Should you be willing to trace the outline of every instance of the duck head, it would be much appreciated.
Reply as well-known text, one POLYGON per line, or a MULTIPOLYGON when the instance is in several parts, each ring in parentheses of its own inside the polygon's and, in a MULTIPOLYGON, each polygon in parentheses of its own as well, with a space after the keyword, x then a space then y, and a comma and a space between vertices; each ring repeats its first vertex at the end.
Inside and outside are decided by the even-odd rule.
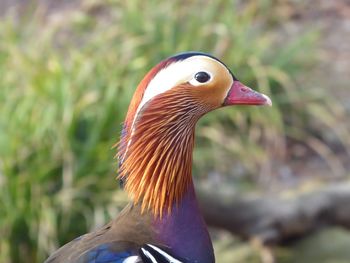
POLYGON ((125 188, 135 203, 141 203, 143 210, 150 210, 156 215, 162 215, 164 211, 171 212, 171 208, 180 200, 188 187, 192 182, 191 172, 192 168, 192 156, 195 124, 201 116, 213 110, 224 106, 239 105, 272 105, 270 98, 263 94, 257 92, 242 84, 222 62, 211 55, 195 52, 187 52, 166 59, 151 69, 138 86, 130 104, 119 145, 118 157, 120 161, 119 178, 124 181, 125 188))

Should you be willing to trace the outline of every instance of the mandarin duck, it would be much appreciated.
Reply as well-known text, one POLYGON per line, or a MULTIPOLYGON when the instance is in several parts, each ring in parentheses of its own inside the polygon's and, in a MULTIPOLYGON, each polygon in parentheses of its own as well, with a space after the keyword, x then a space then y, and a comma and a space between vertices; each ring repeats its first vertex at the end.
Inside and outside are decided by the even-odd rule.
POLYGON ((196 52, 187 52, 167 58, 150 70, 137 87, 128 110, 118 147, 119 169, 119 178, 131 201, 114 220, 97 230, 79 237, 60 248, 47 259, 45 263, 72 262, 89 263, 215 263, 213 248, 206 225, 199 209, 192 179, 192 159, 195 125, 199 118, 212 110, 228 105, 272 105, 269 97, 244 86, 220 60, 208 54, 196 52))

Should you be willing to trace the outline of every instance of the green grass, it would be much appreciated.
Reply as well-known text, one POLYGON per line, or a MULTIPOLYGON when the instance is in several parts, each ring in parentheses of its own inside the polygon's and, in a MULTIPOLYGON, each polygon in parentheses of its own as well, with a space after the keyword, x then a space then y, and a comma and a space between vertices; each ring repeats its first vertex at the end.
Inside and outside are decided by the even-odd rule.
POLYGON ((243 82, 271 96, 274 103, 274 108, 255 108, 225 109, 210 114, 200 122, 195 153, 195 174, 207 176, 208 171, 216 171, 232 176, 232 168, 239 164, 245 174, 256 175, 270 165, 269 161, 285 152, 286 137, 293 138, 308 145, 324 158, 331 156, 330 167, 337 170, 337 159, 327 143, 334 142, 346 147, 349 136, 344 127, 334 126, 344 115, 341 108, 331 108, 332 100, 327 100, 323 93, 299 84, 294 76, 311 67, 313 44, 318 34, 311 32, 281 46, 277 45, 276 26, 270 14, 274 3, 270 1, 251 1, 241 8, 235 1, 117 1, 110 0, 102 4, 92 1, 84 1, 80 9, 45 18, 34 6, 32 12, 18 19, 4 18, 0 21, 0 239, 0 262, 40 262, 60 245, 106 221, 117 213, 126 200, 116 181, 116 162, 112 159, 116 151, 110 148, 118 139, 120 128, 130 99, 136 86, 146 72, 163 58, 187 50, 198 50, 211 53, 221 58, 243 82))

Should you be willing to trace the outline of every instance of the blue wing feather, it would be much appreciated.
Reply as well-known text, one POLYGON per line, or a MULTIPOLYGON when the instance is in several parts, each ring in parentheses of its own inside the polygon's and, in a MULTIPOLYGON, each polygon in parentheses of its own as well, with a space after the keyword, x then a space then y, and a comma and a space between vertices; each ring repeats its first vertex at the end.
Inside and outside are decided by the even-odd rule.
POLYGON ((112 249, 108 244, 103 244, 89 251, 86 256, 86 262, 89 263, 123 263, 126 258, 127 260, 127 258, 135 255, 134 251, 130 250, 131 251, 121 251, 117 252, 112 249))

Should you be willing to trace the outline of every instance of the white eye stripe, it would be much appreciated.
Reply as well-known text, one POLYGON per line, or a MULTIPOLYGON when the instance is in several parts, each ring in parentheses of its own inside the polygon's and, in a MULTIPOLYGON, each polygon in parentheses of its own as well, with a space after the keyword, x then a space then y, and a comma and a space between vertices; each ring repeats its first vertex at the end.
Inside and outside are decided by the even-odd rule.
MULTIPOLYGON (((190 82, 194 77, 195 74, 201 71, 207 72, 211 76, 210 81, 213 76, 208 72, 209 70, 214 71, 213 65, 220 63, 212 58, 206 56, 198 55, 199 56, 194 56, 187 59, 175 62, 166 67, 159 71, 149 83, 145 91, 142 99, 137 109, 132 122, 131 127, 131 134, 130 139, 127 144, 124 156, 121 157, 121 162, 123 162, 128 150, 131 143, 134 132, 134 125, 140 111, 144 105, 154 97, 171 89, 177 85, 181 83, 189 82, 195 86, 199 86, 199 82, 194 84, 190 82)), ((203 83, 200 83, 201 86, 203 83)))
POLYGON ((179 84, 189 82, 194 78, 195 74, 202 71, 208 73, 212 79, 213 75, 209 73, 209 71, 217 61, 209 57, 203 56, 195 56, 187 59, 175 62, 171 64, 167 67, 159 71, 150 82, 147 87, 144 94, 141 102, 138 108, 138 111, 150 100, 154 97, 169 90, 179 84))

